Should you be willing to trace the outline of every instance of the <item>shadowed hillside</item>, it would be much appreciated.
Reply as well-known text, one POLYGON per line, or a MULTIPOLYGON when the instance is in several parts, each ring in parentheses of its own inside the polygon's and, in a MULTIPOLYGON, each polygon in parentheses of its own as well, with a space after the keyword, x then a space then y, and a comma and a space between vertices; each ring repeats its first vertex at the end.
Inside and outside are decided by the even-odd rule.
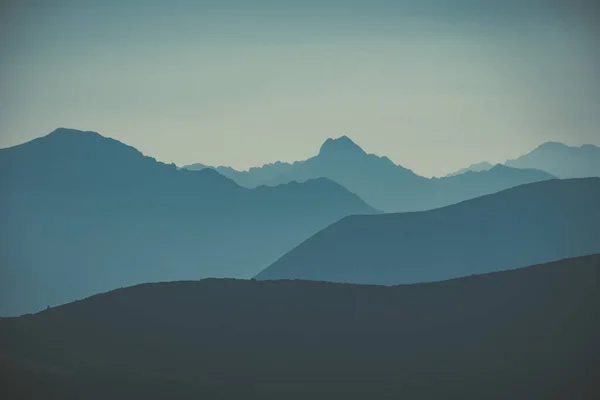
POLYGON ((306 238, 348 214, 375 212, 358 197, 332 181, 319 179, 300 184, 294 183, 273 188, 244 189, 211 169, 196 172, 181 170, 143 155, 134 148, 92 132, 59 129, 48 135, 16 147, 0 149, 0 315, 11 315, 38 310, 115 288, 144 282, 195 279, 206 277, 251 277, 306 238))
POLYGON ((257 275, 257 279, 301 279, 359 283, 396 284, 433 281, 518 267, 600 252, 600 178, 553 180, 524 185, 443 208, 422 212, 348 217, 330 226, 307 240, 257 275))
MULTIPOLYGON (((519 185, 555 178, 548 173, 534 169, 522 170, 500 166, 456 176, 429 179, 416 174, 412 171, 394 163, 389 158, 367 153, 346 136, 335 139, 329 139, 324 142, 317 155, 304 161, 268 164, 258 168, 252 168, 248 171, 237 171, 229 167, 215 167, 217 171, 245 187, 254 187, 262 185, 274 185, 295 181, 301 182, 320 177, 324 177, 333 180, 359 196, 369 204, 377 209, 388 212, 412 211, 433 209, 519 185)), ((208 168, 200 163, 184 167, 195 170, 208 168)))
POLYGON ((211 280, 143 285, 117 290, 32 315, 0 320, 1 388, 11 398, 109 398, 114 399, 187 398, 303 399, 310 398, 438 399, 443 398, 480 399, 595 399, 600 393, 596 372, 600 367, 600 290, 600 256, 596 255, 514 270, 435 283, 390 287, 298 281, 267 281, 211 280))

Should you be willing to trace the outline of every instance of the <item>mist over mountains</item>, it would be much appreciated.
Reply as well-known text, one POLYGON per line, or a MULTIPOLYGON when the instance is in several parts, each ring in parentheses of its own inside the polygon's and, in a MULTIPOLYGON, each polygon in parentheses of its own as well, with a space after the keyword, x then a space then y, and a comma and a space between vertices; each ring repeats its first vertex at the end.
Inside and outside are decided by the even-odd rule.
MULTIPOLYGON (((569 146, 562 143, 554 142, 546 142, 536 148, 530 152, 514 159, 508 159, 503 165, 521 169, 536 169, 545 171, 559 178, 565 179, 570 178, 600 177, 600 148, 591 144, 587 144, 580 146, 569 146)), ((482 162, 474 164, 448 175, 449 176, 459 175, 471 171, 483 171, 491 169, 494 166, 488 162, 482 162)))
POLYGON ((0 150, 0 255, 2 262, 0 269, 0 315, 12 315, 40 310, 48 305, 57 305, 118 287, 147 282, 223 277, 249 278, 305 239, 321 229, 347 215, 376 212, 359 198, 336 183, 323 178, 273 187, 247 189, 212 170, 195 171, 179 170, 173 165, 160 163, 121 143, 92 132, 59 129, 46 136, 15 147, 0 150))
POLYGON ((548 172, 560 178, 600 177, 600 147, 589 144, 576 147, 554 142, 546 142, 529 153, 518 158, 506 161, 506 165, 516 168, 537 168, 548 172))
MULTIPOLYGON (((0 315, 13 315, 71 301, 113 288, 141 283, 210 277, 322 279, 345 282, 398 283, 429 281, 581 255, 600 250, 589 237, 598 212, 593 202, 580 203, 582 186, 597 187, 593 180, 585 184, 561 182, 543 171, 497 165, 487 170, 467 172, 447 177, 427 179, 385 158, 366 153, 348 137, 327 140, 314 158, 289 164, 276 163, 242 172, 224 166, 214 169, 201 166, 182 168, 159 162, 129 146, 96 133, 60 128, 48 135, 12 148, 0 149, 0 217, 2 296, 0 315), (539 203, 524 194, 512 211, 502 195, 430 212, 444 217, 437 222, 420 214, 386 215, 372 221, 397 220, 402 230, 366 226, 356 228, 370 236, 366 241, 347 242, 343 238, 352 234, 353 226, 334 235, 338 241, 317 246, 318 257, 312 258, 313 249, 301 256, 304 261, 283 265, 311 247, 302 242, 315 243, 328 234, 329 229, 310 237, 348 215, 377 213, 379 209, 429 209, 526 183, 546 180, 557 190, 539 203), (549 202, 567 193, 580 202, 549 209, 536 222, 517 229, 521 221, 528 221, 549 202), (517 218, 513 227, 506 225, 493 237, 477 233, 486 212, 488 226, 517 218), (502 256, 486 257, 481 253, 493 243, 496 248, 513 248, 502 256), (543 238, 554 231, 559 245, 545 251, 543 238), (538 238, 538 249, 517 238, 528 235, 538 238), (444 260, 448 271, 430 269, 444 260), (514 253, 518 246, 528 248, 530 253, 514 253), (372 274, 364 277, 359 270, 368 267, 372 274), (565 218, 565 208, 577 209, 565 218), (463 256, 448 260, 448 252, 463 256), (451 215, 454 210, 467 210, 465 214, 451 215), (444 242, 444 251, 431 251, 444 242), (407 264, 420 273, 408 273, 407 264), (387 250, 375 242, 389 243, 387 250)), ((349 222, 363 219, 347 219, 329 228, 336 232, 349 222)), ((597 193, 591 189, 591 200, 597 193)))
MULTIPOLYGON (((159 162, 120 142, 96 133, 60 128, 45 136, 0 152, 0 316, 24 315, 0 320, 0 398, 287 398, 422 398, 521 398, 526 399, 569 398, 596 399, 599 392, 594 372, 600 364, 598 270, 600 266, 600 178, 559 179, 538 167, 550 147, 544 145, 514 166, 477 164, 448 177, 426 179, 388 159, 365 152, 349 138, 327 139, 315 157, 293 163, 275 163, 245 171, 200 165, 183 168, 159 162), (385 214, 379 210, 419 210, 385 214)), ((578 174, 593 162, 581 161, 578 174)))
POLYGON ((0 400, 600 400, 600 53, 600 0, 173 0, 60 0, 0 1, 0 400))
MULTIPOLYGON (((420 176, 408 169, 393 163, 389 158, 367 153, 346 136, 335 139, 329 139, 324 142, 317 155, 306 160, 292 163, 275 163, 244 171, 237 171, 227 167, 218 167, 214 169, 245 187, 255 187, 263 185, 273 186, 294 181, 302 182, 314 178, 323 177, 333 180, 359 196, 374 208, 387 212, 419 211, 436 208, 522 184, 556 178, 547 172, 533 169, 524 169, 520 170, 499 165, 493 167, 489 170, 474 171, 470 173, 431 179, 420 176)), ((202 164, 194 164, 183 168, 195 170, 208 168, 202 164)))

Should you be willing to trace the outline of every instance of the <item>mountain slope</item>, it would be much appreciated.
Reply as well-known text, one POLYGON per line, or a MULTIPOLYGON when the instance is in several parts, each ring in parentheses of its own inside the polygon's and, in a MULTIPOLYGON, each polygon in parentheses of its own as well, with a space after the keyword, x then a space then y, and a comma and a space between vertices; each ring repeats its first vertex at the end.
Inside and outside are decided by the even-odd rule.
POLYGON ((546 171, 560 178, 600 177, 600 147, 592 145, 585 145, 577 147, 568 146, 561 143, 552 142, 548 142, 541 145, 529 153, 515 159, 506 161, 506 165, 517 168, 534 168, 546 171))
POLYGON ((330 226, 307 240, 257 275, 256 279, 301 279, 359 283, 392 284, 434 281, 551 261, 564 258, 600 252, 600 178, 553 180, 524 185, 443 208, 422 212, 348 217, 330 226))
POLYGON ((596 372, 600 367, 600 292, 597 285, 600 274, 600 256, 596 255, 514 270, 435 283, 393 287, 333 284, 320 282, 211 280, 142 285, 114 291, 32 315, 0 320, 0 385, 11 398, 97 398, 126 399, 179 398, 392 399, 429 399, 450 398, 473 399, 596 399, 600 392, 596 372))
POLYGON ((347 215, 374 211, 355 195, 332 181, 321 179, 269 188, 245 189, 210 169, 194 172, 157 162, 126 145, 92 132, 59 129, 49 135, 19 146, 0 150, 0 270, 0 316, 37 310, 122 286, 145 282, 213 277, 250 277, 312 234, 347 215))
POLYGON ((492 168, 493 166, 495 166, 488 162, 484 161, 479 163, 472 164, 469 166, 461 169, 452 173, 445 175, 448 177, 464 174, 464 173, 472 171, 473 172, 477 172, 486 171, 492 168))
MULTIPOLYGON (((541 171, 531 171, 527 173, 511 168, 496 169, 493 174, 488 171, 475 172, 459 179, 456 176, 430 179, 420 176, 410 170, 395 164, 389 158, 367 153, 349 138, 344 136, 336 139, 327 139, 321 147, 317 155, 304 161, 269 164, 259 168, 253 168, 248 171, 237 171, 227 167, 218 167, 214 169, 245 187, 253 187, 261 185, 275 185, 295 181, 301 182, 320 177, 325 177, 339 183, 377 209, 389 212, 425 210, 452 204, 464 200, 522 184, 554 178, 554 176, 541 171)), ((193 169, 198 167, 188 166, 193 169)))
POLYGON ((432 178, 432 186, 425 197, 429 205, 428 209, 444 206, 457 203, 467 199, 472 199, 482 195, 495 193, 505 189, 517 186, 521 183, 528 183, 539 182, 554 179, 554 177, 546 172, 534 169, 517 169, 498 164, 488 170, 476 171, 471 171, 461 174, 453 176, 440 178, 432 178))

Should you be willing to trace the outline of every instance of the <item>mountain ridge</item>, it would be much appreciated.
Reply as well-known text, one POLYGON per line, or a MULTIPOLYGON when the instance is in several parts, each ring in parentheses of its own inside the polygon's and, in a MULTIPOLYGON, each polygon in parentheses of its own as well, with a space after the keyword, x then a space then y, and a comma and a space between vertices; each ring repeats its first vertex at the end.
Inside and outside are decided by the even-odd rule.
POLYGON ((528 153, 514 159, 508 159, 504 164, 518 168, 535 168, 544 170, 560 178, 573 178, 596 177, 600 177, 600 147, 591 144, 587 144, 579 146, 571 146, 558 142, 545 142, 528 153))
POLYGON ((524 185, 428 211, 375 215, 371 217, 351 216, 344 218, 306 240, 257 275, 254 279, 299 279, 391 285, 401 283, 428 282, 496 270, 552 261, 557 259, 600 252, 600 243, 595 238, 595 227, 600 225, 600 178, 583 178, 567 180, 551 180, 524 185), (446 265, 445 269, 439 269, 437 265, 446 265))
POLYGON ((326 179, 274 188, 246 189, 213 170, 193 171, 177 169, 175 165, 161 163, 129 146, 95 133, 72 130, 57 130, 51 134, 14 148, 2 149, 0 155, 0 252, 3 263, 0 267, 0 315, 12 315, 66 302, 78 297, 133 283, 213 276, 251 277, 299 242, 348 214, 378 212, 338 184, 326 179))
MULTIPOLYGON (((215 167, 217 171, 231 178, 244 187, 254 187, 264 185, 273 186, 292 181, 301 182, 318 177, 325 177, 337 182, 360 197, 373 207, 386 212, 413 211, 435 208, 522 184, 542 180, 556 178, 546 172, 529 169, 527 174, 513 169, 504 169, 502 175, 489 175, 483 170, 480 175, 469 175, 455 180, 456 176, 437 178, 425 178, 402 166, 396 164, 387 157, 367 153, 346 135, 338 138, 329 138, 322 144, 318 154, 305 160, 291 163, 274 163, 251 168, 247 171, 238 171, 228 167, 215 167)), ((195 170, 198 166, 191 165, 187 167, 195 170)), ((202 168, 211 168, 200 164, 202 168)))

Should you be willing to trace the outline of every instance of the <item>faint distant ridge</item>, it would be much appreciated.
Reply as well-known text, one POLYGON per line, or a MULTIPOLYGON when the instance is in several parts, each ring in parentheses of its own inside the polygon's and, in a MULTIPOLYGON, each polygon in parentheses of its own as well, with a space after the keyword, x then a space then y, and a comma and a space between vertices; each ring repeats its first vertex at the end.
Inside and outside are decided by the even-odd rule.
POLYGON ((515 159, 507 160, 505 164, 512 167, 519 168, 533 168, 546 171, 560 178, 600 177, 600 147, 589 144, 578 146, 569 146, 562 143, 554 142, 546 142, 529 153, 515 159))
POLYGON ((483 161, 483 162, 472 164, 470 166, 461 169, 452 173, 447 174, 446 177, 450 177, 462 174, 468 172, 477 172, 486 171, 492 168, 494 165, 486 161, 483 161))
MULTIPOLYGON (((274 186, 292 181, 303 182, 307 180, 323 177, 333 180, 359 196, 374 208, 387 212, 414 211, 436 208, 522 184, 554 178, 554 176, 542 171, 524 173, 514 168, 498 168, 491 172, 493 166, 476 171, 442 178, 425 178, 402 166, 396 164, 387 157, 368 153, 346 135, 340 137, 327 139, 321 146, 317 155, 306 160, 289 163, 278 162, 250 169, 246 171, 237 171, 228 167, 209 167, 237 182, 239 185, 250 188, 263 185, 274 186)), ((197 169, 208 168, 200 163, 183 168, 197 169)))
POLYGON ((414 213, 383 214, 370 216, 349 216, 321 231, 298 246, 257 275, 256 279, 297 279, 339 282, 388 285, 435 281, 474 274, 484 273, 600 252, 600 243, 597 232, 600 221, 600 178, 555 179, 523 185, 442 208, 414 213))

